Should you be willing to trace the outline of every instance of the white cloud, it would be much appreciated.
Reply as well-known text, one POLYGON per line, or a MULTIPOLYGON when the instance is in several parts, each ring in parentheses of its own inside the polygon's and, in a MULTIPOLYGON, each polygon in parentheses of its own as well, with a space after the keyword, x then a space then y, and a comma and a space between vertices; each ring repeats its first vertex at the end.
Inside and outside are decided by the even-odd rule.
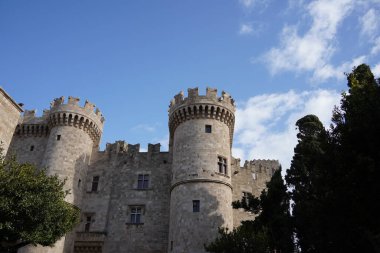
POLYGON ((254 9, 259 9, 259 11, 261 11, 267 8, 271 0, 239 0, 239 2, 244 8, 248 10, 252 10, 255 7, 259 7, 254 9))
POLYGON ((269 50, 263 57, 273 75, 281 71, 293 71, 297 72, 306 71, 311 71, 315 76, 320 78, 320 82, 330 78, 340 76, 335 72, 340 69, 330 65, 330 60, 337 49, 337 43, 336 36, 338 27, 347 16, 352 12, 354 5, 354 0, 338 0, 334 1, 326 0, 315 0, 306 6, 307 14, 312 18, 312 23, 308 30, 302 34, 300 34, 298 26, 294 25, 285 25, 280 36, 280 45, 269 50))
POLYGON ((239 34, 246 35, 248 34, 252 34, 253 32, 252 24, 242 24, 240 27, 239 34))
POLYGON ((134 130, 142 131, 151 132, 155 132, 156 130, 156 125, 158 124, 152 125, 144 124, 140 124, 135 126, 131 129, 134 130))
POLYGON ((379 18, 378 20, 379 13, 375 13, 377 12, 373 9, 369 9, 360 19, 361 29, 361 34, 368 36, 368 37, 373 39, 376 34, 377 31, 379 26, 379 18))
POLYGON ((380 36, 378 37, 374 40, 374 45, 371 50, 371 54, 374 55, 378 54, 380 51, 380 36))
POLYGON ((373 67, 372 70, 373 73, 376 78, 380 78, 380 63, 379 63, 373 67))
POLYGON ((254 5, 255 1, 256 0, 239 0, 240 3, 245 7, 250 7, 254 5))
POLYGON ((327 64, 319 68, 315 69, 313 74, 312 81, 316 82, 323 81, 328 80, 326 79, 334 78, 340 80, 344 79, 345 77, 344 73, 349 73, 354 68, 352 67, 358 66, 363 63, 367 61, 367 56, 363 55, 358 57, 357 57, 348 62, 345 62, 338 66, 334 66, 330 64, 327 64))
POLYGON ((325 127, 329 126, 334 105, 339 104, 340 94, 333 90, 312 90, 298 93, 294 91, 290 91, 286 93, 267 94, 250 98, 247 102, 238 105, 236 116, 236 127, 233 151, 233 155, 242 159, 242 163, 246 159, 278 159, 285 169, 289 168, 293 154, 293 150, 297 142, 295 126, 295 122, 300 118, 308 114, 314 114, 318 116, 325 127))

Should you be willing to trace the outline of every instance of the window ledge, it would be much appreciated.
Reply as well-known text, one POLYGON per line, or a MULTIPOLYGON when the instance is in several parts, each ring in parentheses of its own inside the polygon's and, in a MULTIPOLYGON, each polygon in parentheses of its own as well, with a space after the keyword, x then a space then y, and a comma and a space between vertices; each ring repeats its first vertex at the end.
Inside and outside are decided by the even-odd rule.
POLYGON ((100 192, 98 191, 86 191, 86 193, 93 193, 98 194, 100 192))
POLYGON ((214 173, 217 175, 219 175, 227 178, 231 178, 227 175, 222 173, 216 172, 214 173))
POLYGON ((133 188, 133 190, 144 191, 154 190, 152 189, 154 188, 133 188))

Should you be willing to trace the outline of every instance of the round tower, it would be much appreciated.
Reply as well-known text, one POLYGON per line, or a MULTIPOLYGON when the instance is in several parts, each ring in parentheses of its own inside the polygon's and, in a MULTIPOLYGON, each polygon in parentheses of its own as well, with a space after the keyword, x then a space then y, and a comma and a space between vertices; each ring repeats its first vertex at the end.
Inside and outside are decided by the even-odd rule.
POLYGON ((64 103, 64 96, 56 99, 52 102, 48 117, 48 124, 50 131, 44 156, 42 163, 42 167, 47 167, 47 174, 57 175, 61 178, 66 178, 65 188, 70 190, 70 194, 66 196, 66 201, 80 207, 82 194, 83 190, 82 181, 84 181, 93 149, 98 148, 99 143, 102 132, 104 119, 98 109, 94 110, 96 106, 86 100, 84 107, 78 106, 79 98, 69 97, 67 103, 64 103))
POLYGON ((172 155, 172 177, 170 211, 170 223, 168 252, 182 253, 196 253, 205 252, 204 244, 216 239, 218 227, 233 228, 231 170, 231 148, 233 136, 235 106, 233 100, 229 94, 222 92, 222 96, 218 98, 216 89, 207 88, 206 95, 201 97, 198 93, 198 88, 188 89, 188 97, 184 97, 182 92, 175 96, 170 105, 169 114, 170 146, 170 151, 172 155))
MULTIPOLYGON (((53 100, 47 119, 50 131, 46 146, 44 157, 42 163, 42 167, 47 167, 47 173, 51 175, 57 175, 62 179, 66 178, 65 189, 70 190, 70 194, 66 195, 66 201, 75 205, 81 207, 82 194, 85 190, 85 179, 87 172, 87 168, 89 164, 93 150, 97 150, 102 132, 104 119, 98 109, 94 110, 96 106, 86 100, 84 107, 78 106, 79 98, 69 97, 67 103, 64 103, 64 97, 53 100)), ((74 233, 70 233, 57 242, 53 248, 45 248, 41 251, 36 252, 59 253, 69 253, 73 252, 73 243, 74 233)))

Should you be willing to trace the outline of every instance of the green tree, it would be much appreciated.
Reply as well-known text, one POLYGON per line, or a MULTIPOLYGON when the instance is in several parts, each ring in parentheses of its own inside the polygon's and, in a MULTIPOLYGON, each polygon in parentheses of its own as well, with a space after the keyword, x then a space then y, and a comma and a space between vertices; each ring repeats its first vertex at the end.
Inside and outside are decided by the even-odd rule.
POLYGON ((64 199, 68 192, 63 190, 64 181, 59 180, 57 176, 47 176, 44 170, 39 170, 32 164, 19 164, 14 157, 6 160, 0 155, 0 252, 16 252, 18 248, 31 244, 36 245, 51 246, 60 238, 73 229, 73 228, 79 221, 79 209, 76 207, 64 201, 64 199))
POLYGON ((349 91, 343 94, 340 108, 335 108, 333 116, 333 126, 331 134, 338 151, 336 158, 339 162, 336 169, 339 178, 336 182, 336 208, 343 213, 341 222, 343 234, 336 238, 342 249, 358 250, 362 252, 380 252, 379 244, 380 234, 380 140, 380 93, 379 80, 375 79, 368 65, 363 64, 353 69, 347 76, 349 91))
POLYGON ((291 189, 291 197, 293 201, 293 219, 299 245, 303 252, 324 252, 321 248, 324 242, 328 241, 327 238, 328 231, 327 227, 329 224, 326 220, 325 208, 331 193, 329 175, 329 167, 333 161, 329 156, 331 150, 328 134, 316 115, 307 115, 297 121, 296 124, 299 132, 297 135, 298 143, 294 150, 294 154, 290 169, 287 170, 286 179, 287 184, 291 189))
POLYGON ((286 187, 282 178, 280 169, 275 172, 271 179, 267 184, 267 189, 261 193, 260 198, 256 198, 251 195, 246 199, 232 203, 234 208, 243 208, 247 211, 253 212, 259 214, 254 221, 243 221, 242 225, 230 232, 224 229, 219 230, 220 235, 216 240, 206 247, 206 251, 217 253, 232 253, 236 252, 247 253, 260 253, 277 252, 286 253, 294 251, 293 236, 293 232, 289 208, 289 198, 286 187))
POLYGON ((380 96, 379 81, 375 79, 368 65, 363 64, 353 69, 347 76, 349 91, 342 94, 340 107, 334 108, 331 130, 327 132, 316 116, 310 115, 301 118, 296 124, 299 131, 297 135, 299 141, 296 147, 291 166, 287 173, 286 180, 288 185, 292 188, 291 197, 294 202, 293 209, 293 216, 298 242, 302 252, 319 252, 323 253, 336 252, 380 252, 379 244, 380 238, 380 127, 380 96))

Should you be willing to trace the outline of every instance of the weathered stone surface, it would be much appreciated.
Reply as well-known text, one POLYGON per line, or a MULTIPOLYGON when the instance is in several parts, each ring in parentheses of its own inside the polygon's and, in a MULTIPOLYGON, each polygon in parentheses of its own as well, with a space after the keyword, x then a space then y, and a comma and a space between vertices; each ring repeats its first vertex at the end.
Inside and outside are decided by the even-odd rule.
MULTIPOLYGON (((79 104, 79 99, 70 96, 66 103, 63 97, 55 99, 41 117, 37 117, 34 111, 25 111, 24 115, 18 119, 18 114, 11 110, 7 113, 16 118, 16 123, 8 124, 0 121, 0 129, 7 129, 2 136, 10 139, 9 135, 14 135, 8 151, 17 155, 19 161, 30 162, 42 167, 46 167, 49 174, 56 174, 67 180, 65 186, 72 193, 65 199, 81 208, 81 222, 74 230, 56 243, 54 247, 28 246, 19 251, 23 253, 101 252, 110 253, 132 252, 145 253, 204 253, 203 245, 215 239, 218 227, 226 227, 230 229, 239 225, 242 220, 254 219, 254 215, 240 210, 232 210, 231 201, 241 199, 244 191, 259 196, 265 185, 279 165, 278 161, 262 160, 245 161, 244 167, 240 167, 240 160, 231 157, 231 148, 233 137, 235 105, 231 96, 225 92, 219 97, 216 89, 208 88, 204 97, 196 89, 189 89, 188 98, 181 92, 171 102, 169 112, 169 127, 170 133, 169 152, 160 152, 160 144, 148 144, 148 152, 140 152, 140 144, 131 145, 122 140, 107 145, 105 151, 99 151, 98 146, 102 132, 104 120, 99 110, 87 100, 82 108, 79 104), (219 172, 219 157, 226 162, 226 172, 219 172), (194 212, 193 200, 199 201, 199 212, 194 212), (140 220, 136 223, 136 212, 140 212, 140 220), (145 184, 138 179, 147 179, 145 184)), ((15 105, 1 97, 1 103, 10 107, 15 105)))
POLYGON ((6 155, 14 132, 22 111, 21 107, 16 103, 0 86, 0 143, 2 146, 4 154, 2 155, 6 155))

